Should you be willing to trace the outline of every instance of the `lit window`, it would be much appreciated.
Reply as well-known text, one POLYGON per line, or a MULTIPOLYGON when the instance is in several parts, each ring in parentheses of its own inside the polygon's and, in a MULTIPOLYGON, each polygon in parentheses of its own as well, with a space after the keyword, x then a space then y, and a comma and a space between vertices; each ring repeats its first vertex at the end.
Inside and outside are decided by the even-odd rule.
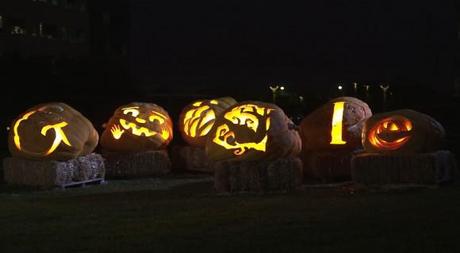
POLYGON ((8 18, 8 25, 9 29, 8 30, 10 34, 19 35, 26 34, 25 23, 26 22, 22 19, 12 18, 8 18))
POLYGON ((13 25, 10 33, 13 34, 25 34, 25 30, 20 26, 16 26, 16 24, 14 27, 13 25))

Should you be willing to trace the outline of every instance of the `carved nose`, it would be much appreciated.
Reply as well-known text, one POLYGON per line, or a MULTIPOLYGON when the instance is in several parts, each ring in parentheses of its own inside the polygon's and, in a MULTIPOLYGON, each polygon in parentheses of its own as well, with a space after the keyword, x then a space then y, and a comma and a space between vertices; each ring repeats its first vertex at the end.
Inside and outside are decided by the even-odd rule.
POLYGON ((146 123, 146 120, 139 118, 134 119, 139 123, 146 123))

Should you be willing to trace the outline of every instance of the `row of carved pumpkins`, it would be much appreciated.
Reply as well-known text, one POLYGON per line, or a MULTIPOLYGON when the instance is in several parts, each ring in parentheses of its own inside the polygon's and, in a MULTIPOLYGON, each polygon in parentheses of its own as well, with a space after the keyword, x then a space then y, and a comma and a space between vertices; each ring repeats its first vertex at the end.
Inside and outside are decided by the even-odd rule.
MULTIPOLYGON (((427 115, 410 110, 402 110, 372 116, 369 106, 359 99, 348 97, 341 97, 330 101, 303 119, 299 127, 295 126, 279 107, 273 104, 254 101, 236 102, 233 98, 225 97, 217 99, 196 101, 185 107, 179 118, 179 129, 185 141, 194 146, 205 147, 209 158, 215 160, 227 159, 250 160, 278 158, 298 154, 302 149, 306 152, 341 149, 354 150, 362 147, 369 152, 425 152, 436 149, 440 146, 444 135, 444 129, 439 123, 427 115)), ((13 121, 9 135, 9 147, 11 155, 31 159, 43 159, 66 160, 93 152, 99 141, 99 136, 90 121, 73 108, 63 103, 49 103, 36 106, 28 110, 13 121)), ((156 104, 146 103, 132 103, 118 108, 107 124, 100 141, 101 147, 109 151, 126 152, 135 152, 165 148, 173 138, 173 129, 172 120, 164 109, 156 104)))

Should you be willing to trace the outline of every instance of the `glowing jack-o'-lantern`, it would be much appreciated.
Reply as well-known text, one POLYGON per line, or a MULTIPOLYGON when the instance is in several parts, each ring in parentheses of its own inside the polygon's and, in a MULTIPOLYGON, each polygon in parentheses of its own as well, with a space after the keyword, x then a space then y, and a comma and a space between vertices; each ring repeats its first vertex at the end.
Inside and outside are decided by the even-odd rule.
POLYGON ((9 134, 9 150, 13 156, 21 157, 30 159, 51 160, 67 160, 91 153, 95 148, 98 142, 99 136, 90 121, 73 108, 63 103, 49 103, 35 106, 19 116, 12 124, 9 134))
POLYGON ((364 121, 372 115, 371 109, 366 103, 356 98, 350 97, 340 97, 330 101, 310 114, 301 121, 300 128, 300 133, 302 140, 302 149, 307 152, 313 151, 345 149, 350 150, 356 149, 361 147, 361 134, 364 121))
POLYGON ((395 115, 397 116, 387 118, 380 121, 369 131, 368 135, 369 141, 373 146, 378 147, 383 150, 394 150, 398 149, 406 143, 411 137, 412 124, 410 120, 402 116, 395 115))
POLYGON ((225 97, 221 98, 208 100, 202 100, 196 101, 185 107, 182 111, 179 117, 179 129, 184 140, 191 145, 204 147, 206 142, 206 138, 213 126, 217 115, 218 115, 227 108, 236 103, 234 99, 230 97, 225 97))
POLYGON ((411 110, 399 110, 399 111, 377 114, 367 120, 363 132, 363 145, 366 151, 371 152, 394 152, 403 153, 422 152, 436 150, 441 144, 444 134, 444 128, 436 121, 427 115, 411 110))
POLYGON ((147 103, 137 103, 137 102, 119 107, 107 124, 101 138, 101 145, 104 149, 112 151, 140 151, 155 150, 163 148, 173 139, 173 129, 172 122, 167 112, 161 107, 155 104, 147 103))
POLYGON ((206 145, 206 152, 209 158, 213 160, 246 160, 273 159, 299 154, 301 147, 301 141, 293 123, 284 113, 281 108, 273 104, 251 101, 236 104, 226 110, 217 117, 214 127, 208 137, 206 145))

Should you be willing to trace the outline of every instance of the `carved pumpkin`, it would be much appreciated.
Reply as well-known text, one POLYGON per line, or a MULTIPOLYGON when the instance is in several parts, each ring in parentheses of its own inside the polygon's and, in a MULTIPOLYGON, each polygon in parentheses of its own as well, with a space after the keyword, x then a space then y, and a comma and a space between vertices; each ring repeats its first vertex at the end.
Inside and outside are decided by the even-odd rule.
POLYGON ((113 115, 107 124, 101 138, 101 146, 105 149, 111 151, 121 151, 123 152, 157 150, 166 147, 173 138, 173 129, 172 122, 167 112, 161 107, 155 104, 149 103, 141 103, 135 102, 117 108, 113 115))
POLYGON ((275 159, 283 157, 294 156, 300 152, 301 146, 301 140, 293 122, 284 114, 283 110, 274 104, 252 101, 247 101, 236 104, 222 112, 217 118, 213 128, 209 134, 206 145, 206 152, 209 158, 213 160, 245 160, 243 161, 266 159, 275 159))
POLYGON ((356 98, 350 97, 340 97, 330 101, 313 112, 303 119, 300 125, 300 133, 302 140, 302 149, 307 152, 312 151, 346 149, 356 149, 361 147, 361 134, 363 125, 365 120, 373 115, 371 110, 366 103, 356 98))
POLYGON ((227 108, 236 103, 234 99, 230 97, 225 97, 221 98, 208 100, 202 100, 196 101, 190 104, 183 109, 179 117, 179 129, 184 140, 189 144, 193 146, 199 146, 204 147, 206 143, 206 138, 213 126, 216 118, 219 114, 227 108))
POLYGON ((48 103, 38 105, 29 109, 14 120, 11 126, 8 139, 10 152, 13 156, 30 159, 47 160, 67 160, 91 153, 97 145, 99 137, 91 122, 80 113, 71 107, 63 103, 48 103))
POLYGON ((399 111, 377 114, 368 119, 363 130, 363 146, 367 152, 392 153, 407 153, 426 152, 435 150, 439 148, 442 142, 445 133, 442 125, 428 115, 411 110, 399 110, 399 111))

